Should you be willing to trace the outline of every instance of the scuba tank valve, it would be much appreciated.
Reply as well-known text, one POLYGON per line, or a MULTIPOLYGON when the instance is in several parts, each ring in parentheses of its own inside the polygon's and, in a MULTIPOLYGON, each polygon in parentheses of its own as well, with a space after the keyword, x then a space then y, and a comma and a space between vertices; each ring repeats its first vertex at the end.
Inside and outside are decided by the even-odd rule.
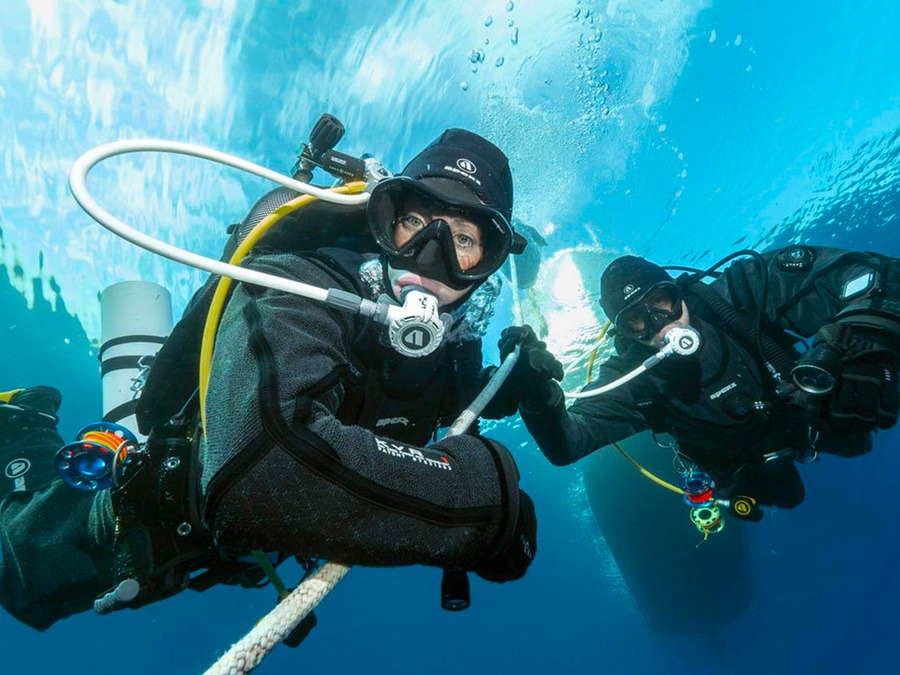
POLYGON ((297 161, 292 169, 293 178, 307 183, 311 180, 313 168, 319 167, 336 177, 346 181, 363 180, 367 174, 367 166, 364 159, 338 152, 333 149, 345 134, 345 126, 335 117, 326 113, 319 118, 310 134, 309 141, 300 148, 297 161))

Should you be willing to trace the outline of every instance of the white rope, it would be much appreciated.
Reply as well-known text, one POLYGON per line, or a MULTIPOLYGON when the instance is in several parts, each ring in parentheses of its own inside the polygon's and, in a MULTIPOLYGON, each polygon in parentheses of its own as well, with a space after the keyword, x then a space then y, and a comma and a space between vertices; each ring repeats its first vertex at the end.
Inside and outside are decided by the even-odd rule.
POLYGON ((285 598, 242 639, 236 643, 211 667, 206 671, 206 675, 236 675, 248 673, 279 643, 285 639, 291 632, 319 603, 348 571, 350 567, 335 563, 326 563, 285 598))
POLYGON ((523 319, 519 294, 518 281, 517 264, 515 260, 515 256, 511 255, 508 258, 510 265, 510 283, 512 295, 514 326, 523 326, 523 319))
MULTIPOLYGON (((505 359, 494 373, 485 387, 476 398, 460 415, 448 430, 447 437, 464 433, 475 421, 480 415, 483 410, 496 394, 511 372, 520 356, 521 350, 521 344, 517 344, 512 352, 505 359)), ((517 270, 514 256, 510 255, 508 259, 510 263, 510 278, 513 303, 514 325, 521 326, 523 322, 518 292, 517 270)))

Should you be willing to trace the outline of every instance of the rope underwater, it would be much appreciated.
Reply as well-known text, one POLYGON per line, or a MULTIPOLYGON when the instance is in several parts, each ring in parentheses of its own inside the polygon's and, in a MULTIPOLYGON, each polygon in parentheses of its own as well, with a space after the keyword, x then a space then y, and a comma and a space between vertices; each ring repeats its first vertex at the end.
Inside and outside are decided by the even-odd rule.
POLYGON ((206 675, 235 675, 249 673, 275 646, 286 638, 293 630, 321 601, 350 569, 350 567, 335 563, 326 563, 309 578, 301 584, 282 601, 249 632, 245 637, 236 643, 211 667, 205 671, 206 675))

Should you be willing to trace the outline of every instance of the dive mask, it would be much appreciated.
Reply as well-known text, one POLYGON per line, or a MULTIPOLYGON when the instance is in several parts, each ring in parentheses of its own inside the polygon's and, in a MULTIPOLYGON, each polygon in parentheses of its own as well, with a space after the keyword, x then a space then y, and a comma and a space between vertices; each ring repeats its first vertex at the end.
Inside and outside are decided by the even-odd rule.
POLYGON ((408 270, 442 283, 457 291, 482 282, 501 267, 510 253, 521 253, 525 246, 524 239, 515 235, 508 221, 499 211, 480 203, 471 190, 451 179, 435 177, 416 180, 405 176, 398 176, 378 183, 373 189, 367 207, 367 215, 373 238, 387 255, 392 268, 408 270), (409 222, 407 205, 412 201, 422 204, 424 211, 442 216, 434 219, 427 215, 416 222, 409 222), (454 232, 448 219, 459 218, 478 226, 477 238, 470 233, 454 232), (398 236, 399 227, 405 227, 405 233, 412 237, 398 236))
POLYGON ((618 332, 625 337, 640 341, 646 341, 652 338, 665 326, 681 318, 683 312, 682 295, 677 285, 669 280, 651 286, 639 299, 622 310, 614 317, 613 322, 618 332))

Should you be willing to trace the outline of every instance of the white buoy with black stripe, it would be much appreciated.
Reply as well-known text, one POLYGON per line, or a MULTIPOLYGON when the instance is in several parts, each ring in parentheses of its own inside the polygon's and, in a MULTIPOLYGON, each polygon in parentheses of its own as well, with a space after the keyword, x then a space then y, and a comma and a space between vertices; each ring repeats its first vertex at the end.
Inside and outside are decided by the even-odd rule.
POLYGON ((125 281, 108 286, 101 294, 101 345, 99 355, 101 363, 103 421, 118 423, 133 431, 140 441, 145 440, 139 434, 135 416, 136 404, 144 378, 153 358, 172 329, 171 297, 168 290, 155 283, 143 281, 125 281))

